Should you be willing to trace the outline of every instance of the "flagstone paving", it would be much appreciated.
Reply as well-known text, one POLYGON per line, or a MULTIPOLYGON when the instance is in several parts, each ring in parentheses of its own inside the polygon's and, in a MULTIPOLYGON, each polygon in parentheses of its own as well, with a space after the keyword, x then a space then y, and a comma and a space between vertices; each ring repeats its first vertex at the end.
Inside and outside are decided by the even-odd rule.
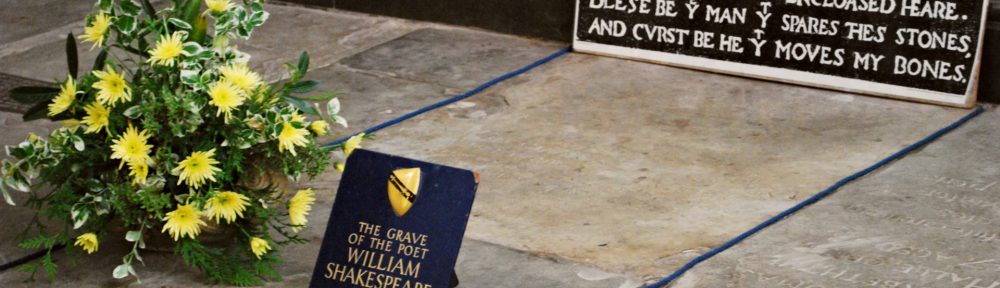
MULTIPOLYGON (((364 143, 366 148, 476 170, 483 178, 457 269, 465 287, 634 287, 672 271, 686 261, 856 171, 954 121, 969 111, 894 101, 581 54, 570 54, 478 95, 377 133, 375 140, 364 143)), ((308 49, 314 62, 309 77, 323 83, 321 90, 342 92, 343 112, 352 126, 322 140, 332 140, 460 93, 558 50, 563 45, 461 28, 351 13, 270 4, 271 21, 255 33, 252 44, 241 44, 269 80, 282 79, 281 63, 296 61, 300 52, 308 49)), ((82 22, 70 22, 24 33, 20 40, 0 43, 0 71, 36 79, 57 79, 66 73, 61 54, 65 27, 82 27, 82 22)), ((307 229, 300 232, 311 244, 287 247, 280 271, 287 279, 269 285, 279 287, 307 285, 340 177, 335 171, 300 185, 317 189, 318 198, 307 229)), ((50 285, 119 286, 135 284, 136 279, 114 280, 109 275, 128 247, 120 236, 107 239, 99 255, 58 256, 61 277, 50 285)), ((144 253, 147 265, 138 267, 144 286, 199 286, 205 279, 170 254, 144 253)), ((21 123, 17 114, 0 111, 0 144, 17 144, 30 132, 41 134, 57 125, 49 122, 21 123)), ((18 225, 6 225, 0 232, 0 261, 15 258, 30 252, 13 246, 18 225)), ((971 181, 957 176, 957 160, 934 154, 918 164, 929 173, 942 166, 944 176, 971 181)), ((820 244, 825 231, 844 231, 844 235, 862 235, 834 222, 821 222, 825 230, 795 232, 820 244)), ((996 127, 968 132, 993 142, 960 151, 974 156, 996 145, 996 127)), ((33 286, 49 282, 22 283, 24 273, 0 272, 1 287, 33 286)), ((731 275, 733 267, 760 268, 752 263, 740 267, 721 262, 693 275, 731 275)), ((19 207, 0 207, 0 216, 20 224, 31 215, 19 207)), ((698 287, 757 287, 754 282, 685 282, 698 287)), ((865 207, 881 207, 883 199, 899 202, 888 194, 864 200, 865 207)), ((834 209, 820 216, 855 221, 857 216, 834 209)), ((789 226, 787 233, 772 233, 776 244, 793 229, 810 230, 810 226, 789 226)), ((901 178, 917 186, 927 178, 901 178)), ((996 175, 995 169, 982 166, 983 176, 996 175)), ((790 239, 788 247, 813 247, 790 239)), ((745 259, 763 259, 747 251, 745 259)))
POLYGON ((472 169, 481 173, 482 181, 467 235, 472 238, 545 255, 555 255, 638 277, 657 275, 681 266, 686 259, 721 243, 855 171, 869 165, 964 115, 968 111, 900 102, 580 54, 570 54, 487 93, 383 131, 367 147, 380 151, 472 169))
MULTIPOLYGON (((320 91, 338 91, 344 107, 342 115, 349 119, 351 127, 328 137, 327 141, 360 130, 473 88, 477 81, 512 71, 558 49, 561 45, 451 27, 333 11, 322 11, 286 6, 268 6, 273 20, 256 32, 254 44, 240 45, 253 55, 253 63, 271 80, 280 79, 283 71, 277 68, 284 62, 294 62, 302 50, 309 50, 312 57, 310 78, 321 81, 320 91), (477 41, 491 40, 489 48, 475 47, 498 57, 467 63, 460 71, 472 81, 439 82, 387 73, 383 66, 351 66, 337 63, 340 59, 413 31, 430 27, 419 34, 439 38, 409 37, 407 41, 426 41, 449 40, 456 47, 482 46, 477 41), (513 56, 501 57, 508 49, 513 56), (290 18, 294 21, 273 21, 290 18)), ((613 287, 630 281, 625 276, 600 270, 552 255, 540 256, 468 238, 464 244, 457 269, 464 287, 523 287, 538 284, 555 287, 613 287)), ((54 282, 23 282, 28 275, 11 270, 0 273, 0 287, 34 286, 47 283, 54 286, 81 284, 85 286, 121 286, 138 284, 134 278, 115 280, 110 277, 110 270, 120 262, 120 258, 108 255, 123 255, 129 248, 122 236, 112 233, 102 245, 100 254, 69 257, 56 253, 61 276, 54 282)), ((315 224, 300 232, 303 237, 312 240, 311 244, 288 247, 285 253, 286 263, 278 268, 287 279, 269 285, 277 287, 306 286, 325 226, 339 179, 339 173, 331 172, 304 186, 317 188, 318 199, 309 221, 315 224)), ((0 46, 0 52, 8 50, 8 57, 0 58, 0 69, 28 77, 54 80, 65 76, 64 32, 48 32, 21 42, 0 46), (27 47, 20 51, 17 44, 27 47)), ((142 255, 148 264, 137 267, 143 284, 170 287, 198 286, 206 280, 196 271, 182 264, 177 256, 167 253, 147 252, 142 255)), ((11 222, 0 232, 0 261, 9 261, 33 252, 16 247, 18 233, 33 214, 23 207, 3 207, 0 213, 11 222)), ((19 114, 0 112, 0 129, 5 129, 0 144, 13 145, 22 141, 30 131, 43 136, 58 124, 43 121, 22 123, 19 114)), ((395 63, 377 59, 385 56, 374 52, 359 54, 351 59, 377 64, 395 63)), ((81 70, 85 70, 94 55, 81 46, 81 70)), ((443 49, 422 52, 442 57, 468 55, 443 49)), ((14 193, 15 201, 23 202, 24 194, 14 193)))
POLYGON ((6 1, 2 4, 4 9, 0 9, 0 30, 0 43, 10 43, 22 39, 82 20, 82 16, 87 14, 92 8, 95 2, 91 1, 40 0, 20 1, 16 2, 6 1))
POLYGON ((1000 208, 1000 153, 1000 111, 992 110, 963 127, 896 163, 846 187, 827 199, 772 227, 697 267, 679 280, 675 287, 961 287, 969 288, 1000 287, 1000 208))

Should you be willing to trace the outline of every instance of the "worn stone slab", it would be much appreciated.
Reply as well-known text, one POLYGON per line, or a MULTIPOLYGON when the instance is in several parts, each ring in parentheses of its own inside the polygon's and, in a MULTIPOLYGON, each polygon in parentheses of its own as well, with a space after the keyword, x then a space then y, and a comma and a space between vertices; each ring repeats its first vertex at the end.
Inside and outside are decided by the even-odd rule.
MULTIPOLYGON (((65 80, 69 74, 65 46, 66 33, 70 31, 65 31, 61 36, 51 37, 51 41, 41 44, 23 52, 0 58, 0 72, 48 82, 60 82, 65 80)), ((78 73, 87 73, 93 66, 99 50, 90 50, 90 45, 78 42, 78 73)), ((82 28, 77 31, 73 31, 78 35, 82 28)), ((118 56, 127 56, 120 52, 118 56)))
MULTIPOLYGON (((4 225, 0 225, 0 264, 28 255, 31 251, 19 248, 15 245, 20 242, 19 234, 22 232, 34 215, 34 211, 22 206, 10 206, 0 200, 0 212, 4 225)), ((0 148, 21 143, 28 137, 28 133, 34 133, 40 135, 47 135, 52 129, 59 128, 58 124, 43 120, 28 122, 23 122, 19 113, 0 111, 0 135, 0 148)), ((23 203, 27 198, 27 194, 11 190, 15 203, 23 203)), ((6 154, 0 154, 0 159, 6 158, 6 154)))
POLYGON ((0 111, 8 112, 21 113, 28 111, 32 105, 19 102, 15 100, 11 97, 11 91, 19 87, 30 86, 48 86, 53 84, 21 77, 2 73, 0 73, 0 111))
POLYGON ((4 1, 3 7, 0 11, 0 32, 0 43, 11 43, 28 37, 32 35, 44 32, 82 20, 91 10, 96 2, 87 0, 75 0, 71 1, 61 0, 34 0, 32 1, 4 1))
MULTIPOLYGON (((321 83, 316 91, 333 92, 337 93, 343 108, 340 114, 348 120, 350 126, 346 129, 339 126, 332 127, 336 132, 321 139, 324 144, 361 131, 367 128, 389 120, 457 94, 454 90, 436 85, 371 74, 350 71, 349 69, 338 65, 334 65, 309 72, 308 77, 321 83)), ((320 103, 320 107, 325 107, 325 103, 320 103)))
MULTIPOLYGON (((537 256, 471 239, 465 239, 456 268, 463 284, 459 287, 583 287, 634 287, 635 279, 559 258, 537 256)), ((117 280, 111 277, 111 270, 120 263, 120 257, 129 251, 131 243, 124 242, 124 231, 114 231, 102 241, 99 252, 93 255, 79 254, 69 258, 62 252, 57 253, 56 262, 59 267, 59 276, 55 281, 41 280, 34 282, 24 282, 28 274, 12 271, 0 273, 0 287, 34 287, 42 284, 60 287, 69 285, 96 286, 115 286, 196 287, 205 286, 206 279, 197 271, 183 264, 179 257, 170 253, 154 252, 144 252, 145 265, 136 265, 140 280, 133 277, 117 280)), ((283 281, 268 283, 266 287, 307 287, 320 245, 335 195, 334 191, 339 181, 339 173, 331 172, 316 180, 302 185, 317 189, 317 201, 309 218, 309 225, 300 232, 300 236, 311 241, 309 244, 288 246, 283 249, 283 264, 277 269, 285 277, 283 281)), ((0 260, 6 261, 17 257, 5 257, 7 250, 25 252, 0 239, 0 260)), ((4 217, 26 215, 26 213, 11 213, 5 206, 4 217)), ((5 227, 1 236, 10 236, 5 227)))
POLYGON ((1000 287, 1000 185, 1000 153, 1000 112, 992 110, 920 151, 842 189, 829 198, 766 230, 740 245, 721 254, 685 275, 674 287, 1000 287))
POLYGON ((461 29, 429 28, 419 30, 345 59, 340 62, 349 67, 416 81, 430 83, 453 88, 470 89, 492 79, 542 58, 564 47, 564 44, 533 40, 498 34, 461 29))
POLYGON ((657 275, 682 265, 688 253, 714 247, 819 190, 961 117, 967 111, 866 97, 581 54, 570 54, 485 94, 383 131, 367 146, 374 150, 468 168, 481 173, 482 180, 467 235, 472 238, 543 255, 554 255, 638 277, 657 275))
POLYGON ((256 29, 249 42, 239 42, 240 49, 250 54, 253 67, 261 72, 267 81, 275 81, 288 77, 284 63, 296 63, 302 51, 309 52, 311 57, 311 68, 319 68, 327 66, 342 58, 377 45, 410 32, 426 25, 403 20, 375 17, 332 10, 321 10, 295 6, 279 5, 267 5, 265 9, 271 14, 269 21, 256 29))

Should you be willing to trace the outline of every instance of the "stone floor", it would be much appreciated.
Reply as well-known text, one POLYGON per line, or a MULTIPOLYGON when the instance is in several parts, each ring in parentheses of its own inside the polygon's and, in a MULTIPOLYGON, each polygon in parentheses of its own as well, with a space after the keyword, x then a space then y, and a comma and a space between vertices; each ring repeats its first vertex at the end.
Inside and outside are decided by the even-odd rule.
MULTIPOLYGON (((476 170, 483 178, 457 268, 464 287, 636 287, 667 275, 687 261, 850 174, 955 121, 970 111, 895 101, 582 54, 570 54, 476 96, 379 132, 365 148, 476 170)), ((863 287, 906 283, 921 287, 988 287, 997 273, 996 206, 997 178, 998 112, 991 110, 987 115, 901 162, 848 187, 826 202, 806 210, 693 271, 674 286, 681 287, 863 287)), ((323 83, 323 90, 340 92, 350 127, 324 141, 358 131, 459 93, 559 50, 566 45, 468 29, 360 14, 270 4, 271 21, 255 33, 253 42, 241 44, 269 80, 281 80, 281 64, 293 61, 306 49, 314 60, 309 77, 323 83)), ((0 14, 0 73, 47 81, 65 77, 62 37, 70 30, 80 33, 81 19, 89 6, 59 5, 59 13, 42 13, 36 1, 17 1, 0 14), (53 19, 24 18, 16 10, 53 19)), ((26 275, 12 271, 0 272, 0 286, 121 286, 138 284, 134 278, 115 282, 109 275, 125 249, 120 243, 102 246, 102 254, 61 260, 58 282, 22 283, 26 275)), ((315 187, 320 195, 309 222, 318 224, 301 231, 313 243, 289 248, 284 255, 316 255, 340 176, 333 171, 300 186, 315 187)), ((143 286, 196 286, 204 279, 169 254, 144 255, 149 266, 139 267, 143 286)), ((0 112, 1 145, 17 144, 28 132, 43 134, 53 123, 22 123, 16 113, 0 112)), ((287 279, 271 286, 305 286, 315 258, 287 256, 281 271, 287 279)), ((0 230, 0 260, 6 261, 30 252, 13 246, 18 221, 0 230)), ((0 206, 3 219, 25 219, 27 211, 0 206)))

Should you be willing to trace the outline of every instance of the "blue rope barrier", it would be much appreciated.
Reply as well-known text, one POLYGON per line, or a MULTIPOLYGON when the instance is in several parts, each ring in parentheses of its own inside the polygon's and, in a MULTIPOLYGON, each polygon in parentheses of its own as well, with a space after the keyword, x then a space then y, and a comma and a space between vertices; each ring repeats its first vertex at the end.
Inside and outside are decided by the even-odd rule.
MULTIPOLYGON (((462 94, 433 104, 364 130, 364 134, 371 134, 383 129, 397 124, 428 112, 468 98, 477 94, 508 79, 518 76, 564 55, 572 51, 571 46, 560 50, 528 65, 503 75, 487 82, 469 91, 462 94)), ((348 140, 350 136, 323 145, 326 147, 338 145, 348 140)))
POLYGON ((851 175, 837 182, 828 188, 802 202, 771 218, 718 247, 692 260, 667 277, 645 287, 650 288, 657 288, 664 287, 677 279, 685 273, 701 263, 734 246, 766 228, 803 209, 825 198, 852 181, 856 180, 904 156, 909 153, 926 145, 966 123, 984 112, 983 107, 977 107, 974 111, 952 124, 939 130, 923 139, 895 153, 867 168, 851 175))

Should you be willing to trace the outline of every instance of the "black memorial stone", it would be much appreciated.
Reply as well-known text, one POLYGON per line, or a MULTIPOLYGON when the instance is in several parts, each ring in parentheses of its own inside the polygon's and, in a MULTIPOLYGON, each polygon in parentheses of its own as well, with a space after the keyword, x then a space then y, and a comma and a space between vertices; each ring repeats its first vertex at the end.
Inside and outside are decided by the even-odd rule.
MULTIPOLYGON (((691 61, 681 65, 737 74, 839 89, 847 84, 829 83, 831 78, 808 79, 818 75, 865 81, 872 84, 885 84, 959 97, 974 93, 978 79, 977 63, 987 1, 923 0, 774 0, 752 1, 721 0, 579 0, 575 35, 578 42, 608 45, 626 50, 598 48, 594 52, 672 63, 679 57, 690 57, 750 65, 743 66, 691 61), (781 71, 793 71, 811 74, 796 74, 781 71)), ((894 88, 871 88, 861 82, 843 90, 908 97, 909 90, 894 88)), ((952 102, 933 98, 931 102, 952 102)))

